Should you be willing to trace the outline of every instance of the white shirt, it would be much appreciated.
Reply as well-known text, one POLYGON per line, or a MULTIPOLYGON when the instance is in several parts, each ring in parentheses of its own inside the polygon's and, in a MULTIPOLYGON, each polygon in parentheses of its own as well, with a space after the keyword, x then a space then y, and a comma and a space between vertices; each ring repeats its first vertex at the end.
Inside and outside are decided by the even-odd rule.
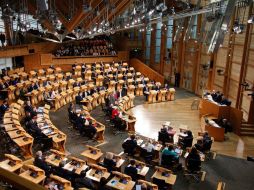
POLYGON ((147 152, 152 152, 155 148, 153 144, 149 143, 143 148, 147 150, 147 152))

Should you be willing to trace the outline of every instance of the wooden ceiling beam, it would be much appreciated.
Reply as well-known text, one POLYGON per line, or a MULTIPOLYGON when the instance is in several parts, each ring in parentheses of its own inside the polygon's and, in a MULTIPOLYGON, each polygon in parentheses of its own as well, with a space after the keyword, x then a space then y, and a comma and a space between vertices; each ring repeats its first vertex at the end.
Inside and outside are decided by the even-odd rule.
MULTIPOLYGON (((53 32, 55 31, 55 29, 51 22, 49 20, 45 19, 45 20, 42 21, 44 22, 41 22, 42 25, 48 29, 48 31, 53 32)), ((31 14, 34 15, 36 14, 36 10, 37 10, 35 5, 31 3, 28 3, 28 9, 31 14)))
MULTIPOLYGON (((83 6, 80 6, 78 10, 76 15, 74 15, 74 17, 65 25, 67 26, 65 26, 68 32, 72 32, 72 30, 84 20, 90 13, 85 13, 83 9, 83 6)), ((102 1, 103 0, 95 0, 93 2, 92 0, 91 6, 93 11, 102 1)))
MULTIPOLYGON (((118 13, 120 8, 121 9, 124 7, 126 7, 126 4, 129 4, 133 1, 128 0, 115 0, 114 5, 115 5, 120 1, 120 2, 117 6, 116 8, 115 6, 115 11, 114 13, 110 12, 109 15, 109 20, 111 20, 111 19, 115 14, 116 16, 117 11, 118 13)), ((105 7, 104 6, 102 10, 101 8, 100 14, 92 19, 88 24, 84 25, 85 30, 86 29, 89 29, 92 25, 92 24, 100 21, 100 19, 101 21, 103 17, 101 16, 104 14, 106 14, 107 8, 105 7)))

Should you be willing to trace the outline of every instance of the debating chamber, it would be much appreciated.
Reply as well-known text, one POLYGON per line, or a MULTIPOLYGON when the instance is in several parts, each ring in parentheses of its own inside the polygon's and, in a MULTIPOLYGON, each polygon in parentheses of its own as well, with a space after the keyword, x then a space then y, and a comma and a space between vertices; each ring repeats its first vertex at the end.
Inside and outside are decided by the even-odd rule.
POLYGON ((0 0, 0 190, 254 190, 254 19, 254 0, 0 0))

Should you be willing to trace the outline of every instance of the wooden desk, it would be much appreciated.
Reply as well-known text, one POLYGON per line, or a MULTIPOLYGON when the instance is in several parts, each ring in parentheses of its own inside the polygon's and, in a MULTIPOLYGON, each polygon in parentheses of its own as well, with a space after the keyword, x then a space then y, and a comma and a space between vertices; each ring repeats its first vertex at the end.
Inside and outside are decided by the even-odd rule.
POLYGON ((64 190, 73 190, 72 185, 71 187, 71 182, 65 179, 55 175, 51 174, 50 177, 51 181, 53 181, 57 184, 61 184, 64 188, 64 190))
POLYGON ((207 131, 209 135, 209 136, 213 137, 215 141, 219 141, 221 142, 225 140, 225 129, 220 127, 216 127, 209 124, 206 124, 205 127, 205 131, 207 131))
POLYGON ((13 139, 17 138, 22 137, 24 136, 26 132, 23 130, 17 130, 13 131, 9 131, 7 132, 10 138, 13 139))
POLYGON ((18 175, 28 180, 34 182, 32 183, 40 184, 38 183, 43 183, 44 179, 46 178, 45 173, 43 170, 35 166, 31 165, 26 165, 26 166, 28 169, 22 173, 18 175), (36 173, 38 175, 35 177, 31 176, 32 173, 36 173))
POLYGON ((138 182, 137 182, 139 185, 146 184, 149 190, 158 190, 158 186, 157 185, 147 181, 143 180, 138 180, 138 182))
POLYGON ((107 186, 111 188, 111 189, 124 190, 122 189, 127 190, 132 190, 134 188, 135 184, 135 182, 131 180, 131 177, 125 174, 123 174, 119 172, 112 172, 114 176, 107 184, 107 186))
POLYGON ((73 169, 75 169, 75 173, 78 174, 79 174, 83 171, 86 171, 87 170, 89 166, 87 164, 86 166, 86 161, 80 159, 75 157, 70 157, 67 159, 71 161, 69 162, 66 164, 65 163, 64 169, 71 171, 73 171, 73 169))
POLYGON ((156 167, 156 171, 155 172, 151 178, 155 178, 159 179, 164 180, 167 184, 174 185, 177 177, 176 175, 172 174, 172 171, 161 167, 156 167), (163 173, 166 173, 168 176, 163 175, 163 173))
POLYGON ((59 151, 51 149, 50 151, 50 155, 46 156, 46 162, 50 164, 51 165, 58 167, 60 162, 65 158, 65 154, 59 151))
POLYGON ((53 144, 53 148, 60 151, 64 153, 65 151, 66 136, 63 132, 59 131, 57 131, 59 132, 52 137, 53 144))
POLYGON ((7 154, 5 154, 6 159, 4 161, 0 162, 0 167, 5 169, 11 172, 15 172, 20 170, 20 169, 23 165, 23 164, 22 160, 13 155, 7 154))
POLYGON ((32 156, 32 151, 33 139, 34 141, 33 136, 32 138, 29 134, 25 133, 24 136, 18 138, 12 139, 20 148, 23 152, 24 154, 24 156, 27 160, 27 158, 31 158, 32 156))
POLYGON ((156 90, 150 90, 149 92, 148 99, 148 103, 155 103, 156 102, 156 98, 157 92, 156 90))
POLYGON ((95 166, 90 166, 92 167, 88 172, 87 170, 86 177, 96 182, 100 182, 100 179, 103 177, 107 179, 109 178, 110 174, 111 173, 107 172, 107 169, 97 165, 98 166, 93 167, 95 166))
POLYGON ((87 144, 88 149, 81 153, 81 155, 85 157, 88 163, 91 163, 95 164, 99 162, 101 157, 102 157, 103 154, 100 149, 98 149, 94 147, 88 146, 87 144))
POLYGON ((24 130, 23 127, 19 126, 21 125, 9 124, 8 124, 4 125, 4 127, 6 132, 20 130, 24 130))
POLYGON ((167 90, 160 90, 158 94, 158 102, 160 102, 163 101, 161 102, 166 101, 166 96, 167 90))
POLYGON ((145 179, 145 177, 147 174, 149 170, 149 166, 148 168, 145 163, 137 160, 135 160, 137 171, 138 169, 138 175, 143 179, 145 179))

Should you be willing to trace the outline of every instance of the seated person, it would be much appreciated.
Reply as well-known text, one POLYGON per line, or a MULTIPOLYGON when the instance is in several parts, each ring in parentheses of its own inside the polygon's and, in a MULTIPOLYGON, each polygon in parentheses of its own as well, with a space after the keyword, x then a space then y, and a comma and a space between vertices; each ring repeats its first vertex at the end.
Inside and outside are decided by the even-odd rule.
POLYGON ((193 146, 185 161, 185 164, 188 170, 192 172, 200 171, 201 167, 201 159, 199 154, 196 148, 194 147, 193 146))
POLYGON ((108 181, 107 180, 105 177, 101 177, 100 181, 98 185, 98 188, 96 189, 101 190, 109 190, 109 187, 108 189, 106 185, 108 181))
POLYGON ((74 172, 64 169, 65 163, 66 165, 65 161, 61 161, 59 164, 59 166, 55 168, 54 173, 55 174, 70 181, 72 181, 73 175, 74 177, 74 172))
POLYGON ((51 174, 51 167, 47 165, 46 161, 44 160, 47 158, 42 155, 42 151, 37 151, 36 154, 36 156, 33 163, 34 165, 44 170, 47 177, 48 176, 51 174))
POLYGON ((113 106, 111 117, 111 119, 115 119, 116 116, 120 116, 118 115, 120 114, 116 106, 113 106))
POLYGON ((2 119, 3 118, 5 113, 9 108, 9 106, 7 100, 4 100, 1 106, 0 107, 0 118, 2 119))
POLYGON ((162 165, 171 166, 173 166, 174 163, 179 163, 179 156, 174 150, 173 145, 168 145, 163 149, 162 153, 161 162, 162 165))
POLYGON ((114 157, 113 153, 109 152, 106 152, 106 155, 103 161, 104 168, 105 167, 106 167, 108 171, 109 172, 113 171, 113 170, 116 165, 116 161, 113 159, 114 157))
POLYGON ((203 152, 210 150, 212 143, 212 141, 210 137, 206 131, 203 135, 202 139, 198 139, 196 144, 194 145, 197 150, 203 152))
POLYGON ((27 101, 25 106, 24 109, 25 112, 30 112, 30 114, 33 110, 33 108, 30 101, 27 101))
POLYGON ((223 118, 218 122, 218 124, 219 126, 225 129, 225 133, 230 132, 234 131, 233 130, 232 126, 231 125, 228 121, 227 119, 223 118))
POLYGON ((96 138, 96 135, 97 131, 93 123, 92 124, 92 120, 88 118, 86 118, 86 123, 85 121, 84 129, 85 133, 89 138, 94 139, 96 138))
POLYGON ((120 118, 121 114, 117 115, 116 115, 112 121, 115 127, 119 130, 125 130, 126 128, 126 123, 120 118))
POLYGON ((81 171, 80 175, 74 179, 74 181, 73 185, 75 189, 84 188, 95 189, 95 186, 92 180, 86 177, 86 171, 82 170, 84 171, 81 171))
POLYGON ((172 134, 170 134, 169 135, 168 130, 167 128, 164 124, 160 131, 158 137, 158 141, 160 141, 164 144, 166 143, 173 142, 172 134))
POLYGON ((124 173, 130 176, 131 176, 132 180, 135 181, 137 180, 138 176, 138 171, 136 167, 136 163, 135 160, 131 160, 129 165, 125 167, 124 173))
POLYGON ((76 104, 81 105, 82 104, 81 101, 83 100, 82 93, 81 91, 75 98, 75 100, 76 104))
POLYGON ((185 132, 186 136, 183 136, 179 135, 179 139, 178 141, 179 145, 183 148, 181 149, 186 149, 186 147, 192 147, 193 137, 192 132, 189 130, 188 130, 185 132))
POLYGON ((129 154, 130 155, 134 155, 136 147, 137 147, 137 142, 135 138, 135 135, 131 135, 130 137, 126 139, 122 145, 123 148, 125 153, 129 154))
POLYGON ((73 123, 74 121, 75 123, 75 113, 74 104, 72 103, 71 102, 68 108, 68 110, 69 122, 73 123))
POLYGON ((149 153, 151 153, 155 150, 155 146, 151 140, 149 140, 145 145, 144 149, 149 153))

